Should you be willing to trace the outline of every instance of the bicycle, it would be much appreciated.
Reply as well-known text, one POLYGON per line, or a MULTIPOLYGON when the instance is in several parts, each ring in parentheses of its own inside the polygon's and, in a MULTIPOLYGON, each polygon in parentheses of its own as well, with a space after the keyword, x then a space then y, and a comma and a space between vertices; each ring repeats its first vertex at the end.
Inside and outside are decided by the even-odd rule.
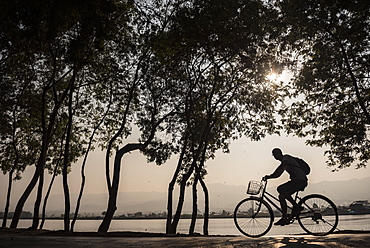
MULTIPOLYGON (((248 187, 247 194, 251 195, 238 203, 234 211, 234 222, 238 230, 243 234, 250 237, 259 237, 268 233, 272 226, 274 219, 274 214, 271 205, 275 207, 278 211, 282 213, 281 209, 275 202, 279 203, 279 200, 273 195, 266 191, 267 184, 267 180, 261 180, 261 182, 257 181, 250 181, 248 187)), ((301 198, 297 192, 294 197, 295 201, 299 200, 299 206, 303 207, 303 210, 295 217, 291 218, 290 224, 297 220, 302 229, 309 234, 317 236, 324 236, 333 232, 337 227, 339 218, 338 217, 338 210, 334 203, 328 198, 319 194, 311 194, 301 198)), ((292 210, 291 206, 288 208, 292 210)))

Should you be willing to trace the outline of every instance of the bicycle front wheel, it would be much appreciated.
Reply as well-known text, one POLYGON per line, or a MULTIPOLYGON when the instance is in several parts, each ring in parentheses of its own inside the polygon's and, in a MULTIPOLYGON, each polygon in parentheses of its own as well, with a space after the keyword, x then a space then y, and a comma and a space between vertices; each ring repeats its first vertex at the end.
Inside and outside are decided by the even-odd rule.
POLYGON ((264 235, 271 229, 274 217, 271 207, 264 201, 260 199, 248 198, 241 201, 236 207, 234 213, 234 222, 238 230, 243 234, 250 237, 259 237, 264 235))
POLYGON ((307 233, 318 236, 322 236, 327 235, 333 232, 337 228, 339 218, 337 208, 333 202, 325 196, 315 194, 313 195, 309 195, 303 198, 302 199, 299 204, 304 208, 301 212, 297 217, 299 224, 307 233))

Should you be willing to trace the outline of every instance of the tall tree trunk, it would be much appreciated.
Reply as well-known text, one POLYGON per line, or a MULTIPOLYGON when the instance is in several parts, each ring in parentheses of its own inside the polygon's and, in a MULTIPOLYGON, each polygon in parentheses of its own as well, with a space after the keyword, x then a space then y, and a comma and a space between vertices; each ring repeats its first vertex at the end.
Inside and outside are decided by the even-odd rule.
POLYGON ((180 187, 179 197, 176 211, 172 221, 171 225, 169 229, 169 234, 176 234, 178 223, 180 219, 182 209, 184 200, 185 190, 186 186, 186 182, 181 182, 180 187))
POLYGON ((206 185, 201 176, 199 180, 203 190, 205 199, 205 207, 204 214, 203 231, 203 235, 208 236, 209 234, 208 230, 209 218, 209 193, 206 185))
POLYGON ((193 198, 192 207, 192 214, 191 223, 189 229, 189 235, 193 235, 196 223, 198 211, 198 207, 197 200, 198 202, 197 191, 198 177, 199 177, 198 173, 195 173, 195 176, 194 181, 192 187, 192 194, 193 198))
POLYGON ((189 170, 183 177, 181 181, 180 186, 179 198, 177 207, 176 212, 173 218, 169 232, 169 234, 176 234, 177 227, 179 222, 182 210, 185 197, 185 194, 186 184, 188 180, 194 169, 194 164, 192 164, 189 170))
POLYGON ((172 219, 173 193, 174 187, 180 171, 187 146, 188 132, 185 135, 184 143, 182 149, 177 165, 177 166, 171 181, 169 184, 168 189, 167 209, 166 233, 169 234, 170 234, 171 223, 172 219))
MULTIPOLYGON (((199 168, 197 168, 198 170, 199 180, 201 184, 204 194, 205 203, 205 207, 203 219, 204 220, 203 225, 203 235, 208 236, 208 232, 209 214, 209 195, 207 187, 203 179, 201 173, 203 167, 204 169, 204 165, 206 157, 206 153, 208 145, 208 140, 210 129, 208 129, 205 141, 204 142, 204 148, 203 150, 199 168)), ((209 126, 212 127, 212 126, 213 125, 209 126)))
POLYGON ((32 226, 31 225, 30 229, 37 229, 37 228, 39 224, 39 212, 42 196, 44 180, 44 170, 41 170, 39 177, 39 183, 38 187, 36 200, 34 206, 34 210, 32 226))
POLYGON ((62 168, 63 189, 65 202, 64 223, 64 231, 68 232, 70 229, 70 198, 68 182, 68 167, 70 163, 70 146, 71 136, 73 121, 73 104, 74 86, 77 73, 77 71, 76 66, 73 71, 73 75, 71 79, 70 84, 68 107, 68 119, 66 137, 65 147, 64 152, 65 152, 64 157, 63 170, 62 168))
POLYGON ((113 178, 110 192, 109 193, 108 205, 106 213, 102 222, 98 229, 98 232, 107 232, 115 212, 117 209, 117 197, 119 185, 120 177, 121 161, 124 154, 131 152, 135 150, 141 150, 145 149, 143 144, 136 143, 138 144, 128 144, 116 152, 114 163, 113 178))
POLYGON ((13 178, 14 168, 16 167, 13 167, 9 173, 8 178, 8 187, 6 199, 6 203, 4 211, 3 221, 2 223, 2 227, 5 228, 7 223, 7 218, 9 210, 10 201, 12 186, 13 178))
POLYGON ((173 193, 175 183, 178 176, 179 170, 179 162, 176 169, 176 170, 170 183, 169 184, 168 188, 167 207, 167 211, 166 230, 166 234, 169 234, 170 232, 171 223, 172 219, 173 193))
POLYGON ((64 219, 64 231, 68 232, 69 231, 70 215, 70 199, 68 183, 68 179, 67 175, 68 175, 67 171, 68 170, 63 168, 63 174, 62 172, 63 178, 63 188, 65 204, 64 219))

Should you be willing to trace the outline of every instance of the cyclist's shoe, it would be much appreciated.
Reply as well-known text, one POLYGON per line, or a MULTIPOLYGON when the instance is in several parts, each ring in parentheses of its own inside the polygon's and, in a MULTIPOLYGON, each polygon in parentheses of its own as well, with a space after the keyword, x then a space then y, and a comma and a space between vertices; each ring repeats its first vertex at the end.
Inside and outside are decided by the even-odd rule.
POLYGON ((297 217, 299 214, 304 208, 301 206, 297 206, 299 205, 295 206, 294 205, 292 212, 292 217, 297 217))
POLYGON ((273 224, 276 225, 283 226, 291 224, 290 223, 290 221, 286 218, 282 217, 284 218, 282 218, 278 221, 275 223, 273 224))

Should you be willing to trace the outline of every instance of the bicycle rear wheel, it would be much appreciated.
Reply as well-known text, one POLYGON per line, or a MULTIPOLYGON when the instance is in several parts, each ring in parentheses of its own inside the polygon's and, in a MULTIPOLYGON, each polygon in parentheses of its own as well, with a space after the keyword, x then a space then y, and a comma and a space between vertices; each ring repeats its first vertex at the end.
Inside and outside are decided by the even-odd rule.
POLYGON ((327 235, 333 232, 337 228, 339 218, 337 208, 331 200, 326 197, 321 195, 314 194, 306 196, 301 200, 299 204, 304 208, 301 212, 297 217, 300 226, 308 233, 317 236, 322 236, 327 235))
POLYGON ((248 198, 241 201, 236 207, 234 213, 234 222, 238 230, 243 234, 250 237, 259 237, 264 235, 271 229, 274 217, 271 207, 264 201, 260 199, 248 198))

